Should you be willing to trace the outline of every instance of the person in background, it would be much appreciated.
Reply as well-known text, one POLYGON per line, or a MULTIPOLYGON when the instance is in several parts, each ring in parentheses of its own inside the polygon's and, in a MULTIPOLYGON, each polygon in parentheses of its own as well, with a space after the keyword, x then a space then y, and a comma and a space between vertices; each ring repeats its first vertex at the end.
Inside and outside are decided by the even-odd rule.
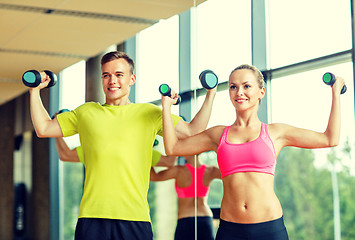
POLYGON ((197 155, 195 163, 195 156, 185 156, 186 162, 184 165, 177 165, 157 173, 153 167, 151 170, 151 181, 165 181, 171 179, 175 179, 175 188, 178 199, 178 211, 177 216, 178 220, 174 238, 176 240, 195 240, 195 214, 197 214, 196 218, 197 222, 197 240, 213 240, 215 235, 213 225, 213 215, 211 210, 207 203, 208 194, 210 185, 213 179, 221 179, 221 175, 219 169, 214 166, 208 166, 200 162, 197 155))

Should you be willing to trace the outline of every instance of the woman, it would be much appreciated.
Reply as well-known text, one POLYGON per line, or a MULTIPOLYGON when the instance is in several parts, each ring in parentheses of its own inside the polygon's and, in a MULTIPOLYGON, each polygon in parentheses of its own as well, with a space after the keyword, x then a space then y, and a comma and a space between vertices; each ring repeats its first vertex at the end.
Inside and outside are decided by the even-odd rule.
POLYGON ((195 156, 185 156, 186 163, 183 167, 178 165, 156 173, 153 167, 151 170, 150 181, 163 181, 171 179, 175 179, 175 188, 178 199, 178 219, 174 240, 195 240, 195 214, 197 215, 197 239, 206 240, 213 240, 214 236, 212 212, 207 203, 208 194, 210 185, 213 179, 219 178, 220 180, 221 176, 219 169, 214 166, 209 166, 200 163, 196 155, 196 167, 194 162, 195 156), (196 212, 195 211, 195 207, 197 207, 196 212))
POLYGON ((170 115, 171 105, 176 100, 176 93, 172 98, 162 97, 163 111, 163 122, 165 151, 169 155, 191 155, 206 151, 213 150, 217 152, 217 158, 223 181, 224 194, 221 205, 221 219, 216 239, 257 239, 280 240, 289 239, 283 220, 283 212, 279 201, 274 191, 274 175, 277 156, 283 147, 290 146, 309 149, 331 147, 335 146, 339 143, 340 127, 340 92, 345 80, 336 76, 336 81, 332 88, 332 101, 331 110, 326 130, 322 133, 295 127, 282 123, 265 124, 260 121, 257 114, 259 103, 265 94, 263 77, 260 71, 252 65, 241 65, 232 71, 229 78, 229 94, 236 113, 236 121, 230 126, 216 126, 206 130, 201 133, 182 140, 178 139, 173 130, 173 123, 170 115))

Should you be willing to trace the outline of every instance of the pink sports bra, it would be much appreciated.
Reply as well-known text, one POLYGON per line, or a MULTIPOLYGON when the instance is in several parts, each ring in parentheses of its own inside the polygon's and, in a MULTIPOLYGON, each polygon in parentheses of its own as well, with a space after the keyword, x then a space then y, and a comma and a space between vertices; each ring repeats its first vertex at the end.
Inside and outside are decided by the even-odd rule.
POLYGON ((276 156, 274 146, 272 141, 269 136, 267 128, 267 124, 262 123, 261 127, 261 131, 259 137, 253 141, 240 144, 233 144, 228 141, 228 134, 230 127, 229 125, 225 128, 221 137, 217 151, 217 159, 222 178, 231 174, 242 172, 260 172, 274 175, 275 171, 276 163, 276 156))
POLYGON ((191 174, 192 178, 192 182, 188 187, 182 188, 178 187, 175 180, 175 188, 178 198, 192 198, 196 196, 197 197, 203 197, 207 196, 209 191, 209 187, 204 186, 203 182, 203 178, 206 167, 206 165, 202 165, 196 169, 197 178, 196 176, 197 186, 197 193, 195 196, 195 168, 191 165, 187 163, 184 165, 187 167, 191 174))

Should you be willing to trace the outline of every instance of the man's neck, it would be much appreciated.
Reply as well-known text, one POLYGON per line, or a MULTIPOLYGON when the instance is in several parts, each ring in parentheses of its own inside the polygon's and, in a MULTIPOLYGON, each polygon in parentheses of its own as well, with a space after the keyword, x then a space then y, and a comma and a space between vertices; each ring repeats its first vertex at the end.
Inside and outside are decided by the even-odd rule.
POLYGON ((130 99, 123 99, 111 100, 107 100, 106 98, 106 103, 107 105, 118 106, 122 106, 131 104, 132 103, 128 100, 130 99))

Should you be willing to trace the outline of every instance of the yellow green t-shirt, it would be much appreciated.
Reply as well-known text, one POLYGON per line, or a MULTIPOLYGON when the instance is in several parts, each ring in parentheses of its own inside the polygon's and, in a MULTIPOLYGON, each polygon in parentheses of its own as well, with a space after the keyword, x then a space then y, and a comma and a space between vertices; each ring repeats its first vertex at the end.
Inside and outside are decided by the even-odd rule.
MULTIPOLYGON (((84 187, 84 191, 79 210, 79 218, 98 218, 117 219, 135 221, 150 221, 149 210, 147 199, 147 194, 149 186, 149 177, 152 159, 152 147, 157 134, 162 135, 162 112, 160 108, 152 104, 147 103, 139 104, 132 104, 121 106, 102 105, 98 103, 90 102, 82 105, 70 112, 66 112, 57 116, 64 137, 70 136, 79 133, 83 154, 86 173, 84 187)), ((173 116, 174 126, 181 119, 177 116, 173 116)))
POLYGON ((79 146, 75 148, 77 154, 80 162, 84 162, 84 154, 81 146, 79 146))
MULTIPOLYGON (((153 167, 157 165, 160 160, 161 156, 161 153, 158 151, 154 149, 152 151, 152 163, 151 161, 152 167, 153 167)), ((81 146, 79 146, 75 148, 76 151, 80 162, 84 162, 84 154, 81 146)))

